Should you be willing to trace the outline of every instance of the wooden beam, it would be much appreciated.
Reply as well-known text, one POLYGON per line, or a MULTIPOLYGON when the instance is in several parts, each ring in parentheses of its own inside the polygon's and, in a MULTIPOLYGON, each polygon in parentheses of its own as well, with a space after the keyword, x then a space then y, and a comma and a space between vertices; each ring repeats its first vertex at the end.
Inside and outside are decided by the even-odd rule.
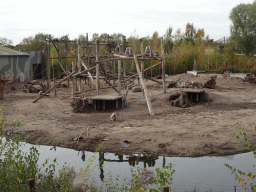
MULTIPOLYGON (((144 80, 144 60, 141 60, 141 69, 142 77, 144 80)), ((141 51, 142 57, 143 59, 144 51, 144 46, 142 42, 141 47, 141 51)))
POLYGON ((140 69, 136 54, 134 56, 134 60, 135 62, 138 75, 139 75, 140 81, 144 90, 144 92, 147 103, 149 111, 150 116, 151 115, 154 115, 153 108, 152 110, 152 106, 148 93, 148 91, 143 79, 142 74, 140 71, 140 69))
MULTIPOLYGON (((66 49, 66 73, 68 73, 68 45, 69 44, 65 43, 66 47, 65 51, 66 49)), ((67 85, 69 89, 69 81, 67 81, 67 85)))
POLYGON ((65 73, 67 75, 68 75, 67 71, 65 71, 60 62, 58 58, 57 60, 62 69, 65 73))
MULTIPOLYGON (((74 97, 74 79, 72 79, 71 82, 71 97, 74 97)), ((72 73, 76 72, 75 71, 75 66, 73 61, 72 63, 72 73)))
POLYGON ((105 79, 104 77, 104 81, 107 83, 118 93, 118 90, 108 81, 106 76, 105 71, 102 65, 100 65, 103 71, 105 79))
POLYGON ((49 89, 42 95, 41 95, 35 100, 32 102, 34 103, 40 99, 47 94, 53 89, 61 83, 69 78, 74 74, 76 73, 74 72, 71 73, 71 74, 67 76, 63 79, 59 81, 59 82, 49 89))
POLYGON ((96 44, 96 94, 98 95, 101 93, 99 92, 100 86, 99 71, 100 66, 99 57, 99 51, 100 47, 99 43, 99 39, 97 37, 96 44))
POLYGON ((166 93, 165 78, 165 56, 164 47, 163 38, 161 38, 161 44, 162 58, 162 77, 163 83, 164 93, 166 93))
POLYGON ((162 64, 162 62, 161 62, 159 63, 158 63, 152 66, 147 68, 147 69, 144 70, 144 72, 149 70, 153 68, 162 64))
MULTIPOLYGON (((58 47, 57 53, 58 53, 58 62, 60 58, 59 58, 60 57, 59 50, 60 50, 59 41, 57 45, 58 47)), ((58 66, 58 77, 60 75, 60 67, 58 66)), ((61 64, 60 64, 61 65, 61 64)), ((62 67, 62 66, 61 66, 62 67)))
MULTIPOLYGON (((88 68, 81 58, 80 55, 81 54, 78 54, 78 58, 79 62, 81 62, 85 69, 88 70, 88 68)), ((96 85, 96 83, 95 83, 91 74, 89 70, 88 72, 87 72, 92 82, 96 85)), ((80 45, 78 45, 79 50, 80 50, 80 45)), ((78 51, 78 52, 79 52, 80 51, 78 51)))
POLYGON ((120 96, 121 94, 121 60, 118 60, 118 90, 120 96))
MULTIPOLYGON (((94 90, 96 90, 96 88, 89 88, 91 89, 87 89, 81 92, 82 93, 94 90)), ((113 86, 106 86, 108 87, 100 87, 100 89, 104 89, 113 88, 113 86)), ((116 86, 114 86, 114 87, 118 87, 116 86)))
POLYGON ((73 78, 81 74, 85 73, 89 70, 92 70, 96 68, 97 67, 94 67, 90 68, 90 69, 79 72, 73 72, 61 80, 54 86, 49 89, 42 95, 41 95, 35 100, 32 102, 34 103, 40 99, 47 94, 53 89, 57 86, 64 81, 69 79, 69 78, 73 77, 73 78))
POLYGON ((50 68, 50 43, 48 43, 46 47, 47 52, 46 50, 47 56, 47 88, 50 88, 50 73, 51 75, 50 68))

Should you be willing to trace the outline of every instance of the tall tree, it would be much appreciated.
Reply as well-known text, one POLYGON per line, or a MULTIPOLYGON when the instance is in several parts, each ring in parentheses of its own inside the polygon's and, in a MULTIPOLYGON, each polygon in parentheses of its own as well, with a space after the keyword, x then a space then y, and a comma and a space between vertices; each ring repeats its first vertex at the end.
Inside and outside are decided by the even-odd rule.
POLYGON ((195 30, 194 25, 193 23, 189 24, 191 23, 187 23, 184 36, 187 42, 191 42, 194 43, 194 41, 196 33, 196 28, 195 30))
POLYGON ((36 37, 29 36, 31 37, 25 38, 23 39, 21 43, 20 43, 18 48, 28 51, 37 51, 44 50, 45 48, 45 38, 49 35, 47 34, 39 33, 34 36, 36 37))
POLYGON ((164 36, 164 49, 166 53, 170 53, 172 51, 173 43, 173 38, 172 34, 173 28, 170 26, 166 31, 165 35, 164 36))
POLYGON ((13 44, 12 40, 8 39, 5 37, 1 38, 3 37, 0 37, 0 45, 3 46, 8 46, 6 47, 11 46, 12 42, 13 44))
POLYGON ((231 12, 230 11, 229 19, 231 20, 232 24, 230 29, 231 35, 231 39, 235 42, 236 48, 240 49, 241 51, 247 55, 248 55, 252 56, 256 51, 256 4, 256 0, 251 4, 240 4, 233 8, 231 12))
POLYGON ((179 27, 174 35, 174 44, 179 45, 180 45, 183 39, 184 39, 184 35, 185 34, 181 33, 181 29, 179 27))

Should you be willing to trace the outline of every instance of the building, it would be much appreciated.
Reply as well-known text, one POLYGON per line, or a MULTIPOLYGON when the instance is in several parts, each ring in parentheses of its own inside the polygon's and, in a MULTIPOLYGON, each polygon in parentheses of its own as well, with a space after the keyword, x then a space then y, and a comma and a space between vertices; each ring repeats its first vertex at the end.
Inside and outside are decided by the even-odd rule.
POLYGON ((20 80, 22 81, 27 80, 38 79, 42 79, 43 77, 44 68, 43 59, 44 61, 43 55, 43 51, 32 51, 22 52, 12 49, 6 47, 0 46, 0 75, 9 74, 12 78, 14 74, 15 78, 16 77, 20 76, 20 80))

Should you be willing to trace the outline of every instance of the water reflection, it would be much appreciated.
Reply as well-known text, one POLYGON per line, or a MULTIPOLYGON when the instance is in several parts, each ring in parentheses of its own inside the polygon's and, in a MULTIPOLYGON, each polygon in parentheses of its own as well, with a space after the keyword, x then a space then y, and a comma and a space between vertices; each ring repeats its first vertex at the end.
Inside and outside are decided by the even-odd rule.
MULTIPOLYGON (((143 162, 144 168, 149 167, 154 167, 158 158, 158 156, 150 156, 145 154, 129 155, 115 154, 113 155, 118 157, 118 159, 114 159, 104 158, 104 154, 103 152, 99 152, 99 159, 98 157, 100 173, 100 178, 103 182, 104 176, 104 165, 103 167, 104 162, 128 162, 130 166, 134 166, 133 167, 139 164, 139 162, 143 162), (125 155, 125 160, 124 158, 125 155)), ((163 166, 165 166, 165 158, 163 158, 163 166)), ((84 154, 84 151, 83 152, 84 154)))
MULTIPOLYGON (((152 156, 145 154, 137 154, 105 153, 96 153, 97 159, 93 163, 92 167, 96 166, 97 167, 95 171, 96 176, 91 179, 96 181, 97 185, 101 185, 101 181, 109 179, 109 173, 114 179, 118 174, 120 177, 120 181, 123 179, 130 179, 130 174, 131 166, 143 168, 146 168, 153 171, 157 168, 160 168, 171 163, 174 164, 175 173, 173 176, 174 180, 172 186, 172 191, 178 192, 188 190, 195 187, 201 191, 206 191, 210 189, 214 192, 217 191, 234 191, 234 186, 236 186, 237 191, 241 191, 242 187, 231 173, 232 172, 223 165, 226 163, 246 172, 253 171, 253 164, 255 164, 255 160, 252 153, 246 153, 223 157, 201 157, 197 158, 183 157, 174 157, 152 156)), ((39 165, 43 164, 46 158, 49 158, 49 162, 56 158, 58 163, 56 170, 61 169, 65 161, 68 166, 73 166, 78 173, 81 167, 82 168, 86 167, 88 160, 92 158, 95 153, 86 151, 78 151, 71 149, 62 148, 60 147, 52 148, 52 146, 40 146, 39 150, 40 156, 39 161, 39 165)), ((28 151, 31 145, 27 144, 26 146, 28 151)))

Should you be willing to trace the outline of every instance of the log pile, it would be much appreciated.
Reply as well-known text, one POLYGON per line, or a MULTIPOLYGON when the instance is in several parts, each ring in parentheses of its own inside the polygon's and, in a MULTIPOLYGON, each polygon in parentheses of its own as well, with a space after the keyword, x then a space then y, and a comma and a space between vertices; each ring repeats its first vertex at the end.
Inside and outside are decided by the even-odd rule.
POLYGON ((246 82, 252 83, 256 83, 256 78, 255 74, 247 74, 244 80, 246 82))
POLYGON ((188 96, 186 92, 179 92, 175 93, 171 95, 170 96, 167 100, 171 102, 169 103, 173 106, 177 107, 181 107, 183 108, 192 106, 192 102, 188 99, 188 96))
POLYGON ((23 92, 30 93, 46 92, 46 88, 47 90, 46 86, 36 80, 33 80, 29 82, 30 83, 24 84, 23 91, 23 92))
POLYGON ((196 81, 189 82, 179 81, 181 80, 175 81, 171 81, 167 87, 170 88, 198 88, 196 89, 207 88, 214 89, 216 85, 216 81, 217 75, 213 75, 215 76, 211 76, 209 80, 203 84, 204 83, 194 82, 196 81))
POLYGON ((75 98, 71 104, 71 105, 73 108, 74 113, 88 113, 92 111, 93 107, 93 103, 89 100, 82 98, 75 98))

